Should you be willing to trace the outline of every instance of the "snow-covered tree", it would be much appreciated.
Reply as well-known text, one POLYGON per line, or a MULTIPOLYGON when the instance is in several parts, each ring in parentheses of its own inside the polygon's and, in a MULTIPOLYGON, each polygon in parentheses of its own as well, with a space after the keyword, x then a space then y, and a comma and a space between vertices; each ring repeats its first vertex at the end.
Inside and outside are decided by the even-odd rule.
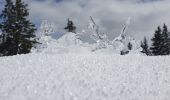
POLYGON ((97 49, 107 48, 107 46, 112 45, 107 36, 106 33, 104 33, 100 32, 99 27, 91 16, 89 18, 89 22, 88 29, 91 30, 91 34, 90 37, 97 43, 97 47, 93 50, 91 51, 99 50, 97 49))
POLYGON ((41 29, 43 37, 44 36, 48 36, 52 33, 54 32, 54 25, 47 20, 43 20, 41 24, 40 30, 41 29))
POLYGON ((123 42, 126 38, 126 33, 129 27, 131 21, 131 17, 129 17, 126 22, 126 23, 123 27, 121 31, 119 36, 114 39, 113 41, 118 41, 123 42))
POLYGON ((125 25, 123 25, 123 27, 121 31, 120 30, 120 35, 113 40, 112 43, 114 48, 119 52, 121 52, 122 55, 130 53, 127 51, 129 51, 128 49, 128 45, 129 41, 133 47, 134 46, 134 42, 133 45, 131 42, 133 42, 132 40, 134 39, 126 34, 130 24, 131 18, 130 16, 126 21, 125 25))
POLYGON ((38 41, 40 44, 37 45, 37 50, 35 51, 39 51, 43 49, 43 48, 47 48, 51 40, 52 41, 53 40, 51 36, 51 34, 55 32, 54 28, 54 24, 50 22, 47 20, 43 20, 41 24, 40 29, 38 33, 38 38, 39 36, 38 41))

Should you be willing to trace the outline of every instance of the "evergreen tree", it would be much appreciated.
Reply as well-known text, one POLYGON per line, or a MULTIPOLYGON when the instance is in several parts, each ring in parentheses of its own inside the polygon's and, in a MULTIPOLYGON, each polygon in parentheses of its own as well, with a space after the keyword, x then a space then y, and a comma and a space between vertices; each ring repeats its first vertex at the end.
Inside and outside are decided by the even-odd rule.
POLYGON ((1 23, 0 24, 0 28, 2 32, 1 36, 0 37, 1 38, 0 51, 1 55, 10 55, 11 53, 11 56, 14 49, 14 47, 13 34, 15 29, 16 31, 15 27, 14 22, 15 24, 15 7, 12 1, 10 0, 6 0, 6 4, 3 11, 2 10, 2 14, 0 14, 1 23))
POLYGON ((17 33, 14 35, 16 35, 15 37, 17 49, 17 53, 19 54, 23 54, 28 53, 30 52, 32 47, 33 47, 35 43, 37 43, 35 39, 35 35, 34 34, 36 30, 35 25, 30 22, 27 18, 29 15, 29 13, 27 7, 29 5, 25 4, 23 4, 25 3, 21 1, 23 0, 16 0, 16 5, 15 3, 16 9, 16 29, 17 29, 15 33, 17 33))
POLYGON ((168 54, 170 54, 170 32, 168 32, 168 36, 167 43, 168 50, 168 54))
POLYGON ((144 37, 144 41, 142 42, 141 43, 142 51, 140 51, 148 56, 151 55, 148 44, 146 37, 144 37))
POLYGON ((29 13, 27 7, 28 5, 21 1, 23 0, 16 0, 15 4, 13 4, 11 0, 6 0, 6 2, 5 9, 2 11, 1 18, 4 21, 0 24, 0 28, 2 31, 2 37, 1 35, 3 41, 1 45, 2 47, 6 47, 5 48, 1 50, 3 53, 3 55, 9 55, 24 54, 29 53, 36 42, 34 33, 36 30, 35 25, 30 22, 27 18, 29 15, 29 13), (5 51, 5 53, 3 52, 5 51))
POLYGON ((69 32, 77 33, 76 32, 76 27, 75 27, 73 22, 72 22, 69 18, 68 21, 67 25, 64 29, 68 31, 69 32))
POLYGON ((155 32, 154 37, 150 40, 154 43, 152 43, 152 47, 149 49, 151 50, 153 55, 157 56, 158 55, 162 55, 162 43, 163 45, 162 31, 161 29, 158 25, 158 28, 155 32))
POLYGON ((166 25, 164 24, 162 32, 162 40, 163 38, 162 47, 161 54, 164 55, 169 55, 170 53, 169 44, 170 46, 168 34, 168 29, 166 25))
POLYGON ((132 50, 132 45, 129 41, 128 45, 128 49, 131 50, 132 50))

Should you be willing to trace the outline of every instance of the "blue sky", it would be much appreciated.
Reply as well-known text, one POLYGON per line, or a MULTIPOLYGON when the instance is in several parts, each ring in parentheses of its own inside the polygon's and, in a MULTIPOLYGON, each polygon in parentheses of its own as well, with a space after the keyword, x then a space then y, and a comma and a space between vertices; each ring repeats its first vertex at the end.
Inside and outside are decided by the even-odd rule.
MULTIPOLYGON (((102 32, 107 32, 110 37, 114 37, 118 35, 120 32, 122 28, 128 17, 131 17, 132 19, 129 29, 127 33, 128 34, 140 39, 144 36, 145 36, 149 37, 153 35, 154 31, 157 27, 159 25, 163 25, 165 22, 169 27, 170 25, 170 19, 169 21, 170 15, 169 10, 170 8, 169 3, 170 5, 170 0, 24 0, 25 2, 29 4, 30 14, 30 18, 33 22, 37 24, 37 27, 42 20, 48 20, 53 23, 55 24, 55 28, 57 32, 64 33, 64 28, 67 22, 66 23, 67 18, 71 18, 74 22, 77 27, 79 32, 86 29, 87 27, 89 16, 93 16, 97 23, 100 27, 102 32)), ((2 8, 2 4, 1 2, 0 8, 2 8)))

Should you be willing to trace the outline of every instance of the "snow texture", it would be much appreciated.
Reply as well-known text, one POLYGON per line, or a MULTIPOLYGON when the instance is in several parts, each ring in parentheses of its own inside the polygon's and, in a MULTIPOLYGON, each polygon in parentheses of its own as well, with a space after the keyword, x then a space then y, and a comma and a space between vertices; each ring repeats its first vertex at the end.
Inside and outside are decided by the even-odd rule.
POLYGON ((169 56, 159 57, 150 57, 138 55, 131 53, 125 56, 120 56, 119 54, 109 53, 110 49, 104 49, 103 48, 104 52, 91 52, 92 48, 97 44, 90 44, 82 43, 77 35, 73 33, 68 33, 64 35, 64 36, 57 40, 53 39, 49 36, 45 36, 40 40, 44 41, 45 47, 26 55, 18 55, 10 57, 0 57, 0 100, 170 100, 170 67, 169 56))
POLYGON ((170 65, 169 61, 170 57, 151 57, 132 55, 122 56, 118 55, 86 54, 56 54, 51 52, 51 54, 47 53, 34 53, 26 55, 21 55, 10 57, 6 57, 0 58, 0 100, 170 100, 170 65))
POLYGON ((40 28, 42 32, 40 33, 44 33, 41 35, 46 35, 47 36, 53 33, 54 31, 54 25, 46 20, 43 20, 41 24, 41 27, 40 28))

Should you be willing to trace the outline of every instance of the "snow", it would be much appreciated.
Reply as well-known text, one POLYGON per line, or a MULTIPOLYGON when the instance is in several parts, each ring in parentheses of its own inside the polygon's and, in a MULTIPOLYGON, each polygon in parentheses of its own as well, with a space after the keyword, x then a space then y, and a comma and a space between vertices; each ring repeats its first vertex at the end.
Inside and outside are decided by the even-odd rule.
POLYGON ((34 53, 26 55, 20 55, 9 57, 4 57, 0 58, 0 100, 170 100, 170 65, 169 61, 170 57, 151 57, 132 55, 122 56, 118 55, 86 54, 63 54, 34 53))
POLYGON ((74 53, 79 54, 79 53, 81 54, 86 53, 90 53, 92 48, 92 45, 91 45, 87 43, 82 43, 81 39, 80 38, 78 33, 74 34, 76 33, 67 32, 69 33, 67 33, 57 40, 52 38, 51 36, 44 36, 40 38, 39 42, 42 43, 42 44, 38 46, 38 49, 34 49, 32 52, 38 53, 42 52, 40 53, 58 54, 62 54, 65 53, 63 54, 74 53))
POLYGON ((54 32, 54 25, 51 23, 47 21, 49 20, 43 20, 41 24, 41 27, 40 28, 42 32, 40 33, 44 33, 39 35, 47 35, 47 36, 54 32))
MULTIPOLYGON (((99 49, 98 51, 92 52, 93 48, 95 48, 97 44, 93 44, 83 43, 77 34, 72 33, 68 33, 63 36, 57 40, 56 40, 49 36, 44 36, 40 38, 41 44, 37 50, 33 50, 32 54, 23 55, 19 55, 8 57, 0 57, 0 100, 170 100, 170 67, 169 56, 159 57, 149 57, 136 54, 131 52, 129 55, 124 56, 120 56, 120 54, 113 53, 113 49, 112 46, 110 47, 99 49)), ((131 42, 136 44, 135 40, 131 41, 131 42)), ((119 43, 124 43, 122 42, 116 42, 119 43)))

